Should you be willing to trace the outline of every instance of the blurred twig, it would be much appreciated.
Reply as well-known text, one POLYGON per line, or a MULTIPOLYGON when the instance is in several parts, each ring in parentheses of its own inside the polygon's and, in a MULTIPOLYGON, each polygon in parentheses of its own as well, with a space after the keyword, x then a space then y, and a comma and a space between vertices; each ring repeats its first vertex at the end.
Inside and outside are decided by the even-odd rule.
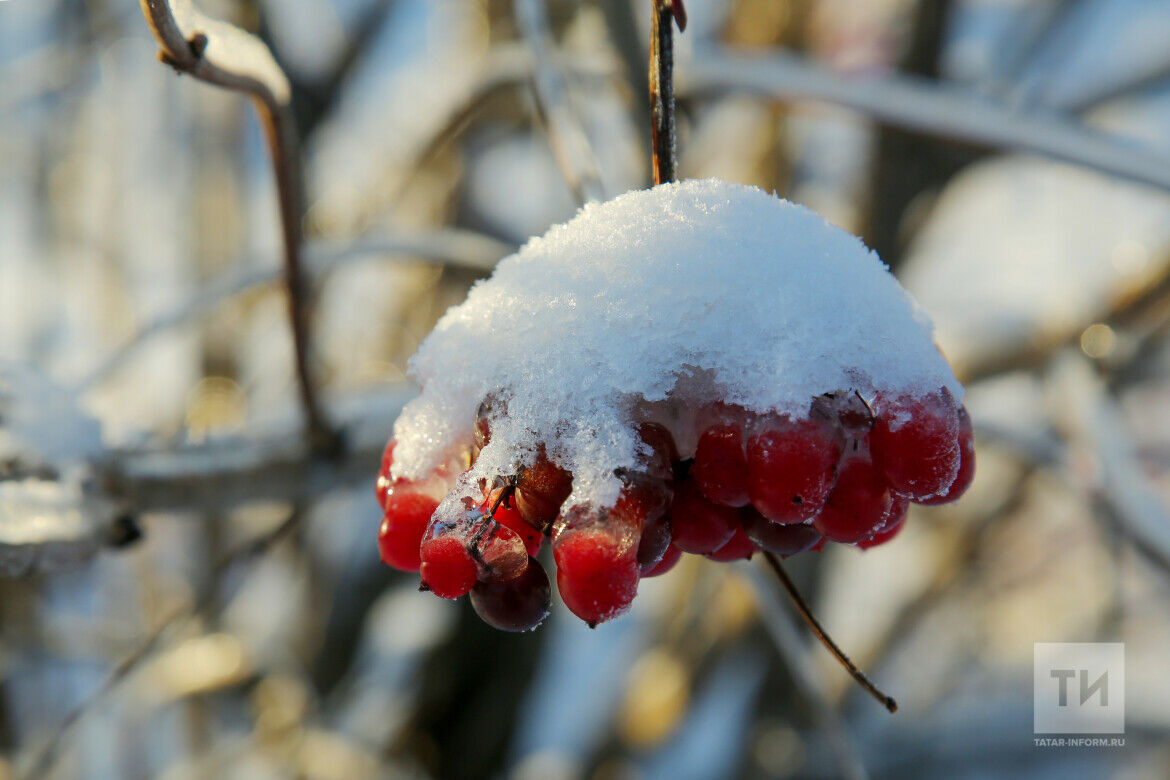
POLYGON ((765 550, 762 554, 764 559, 775 574, 799 612, 817 638, 849 673, 859 685, 891 713, 897 712, 897 703, 892 697, 879 690, 836 644, 819 623, 780 561, 779 556, 765 550))
POLYGON ((654 185, 678 179, 677 164, 678 160, 675 113, 673 32, 675 22, 682 31, 686 26, 686 13, 682 0, 653 0, 652 6, 649 62, 649 94, 651 121, 652 170, 654 185))
POLYGON ((1139 288, 1126 291, 1094 316, 1063 330, 1045 336, 1040 340, 1021 340, 1002 351, 984 356, 965 365, 958 366, 957 373, 966 384, 1008 372, 1039 367, 1064 348, 1077 346, 1084 329, 1095 323, 1101 323, 1117 329, 1140 325, 1152 315, 1157 315, 1170 301, 1170 262, 1166 262, 1160 272, 1150 278, 1139 288))
POLYGON ((794 622, 785 612, 771 580, 765 576, 758 566, 745 561, 740 568, 751 584, 762 623, 786 662, 794 684, 811 708, 814 719, 828 737, 840 776, 859 780, 868 776, 840 716, 829 701, 814 668, 811 658, 794 622))
POLYGON ((251 97, 265 132, 276 181, 285 253, 285 273, 291 329, 295 348, 295 370, 310 443, 315 452, 332 452, 337 446, 336 437, 319 406, 309 367, 308 303, 301 256, 304 191, 299 145, 290 109, 291 91, 289 82, 265 45, 258 39, 226 23, 204 17, 186 0, 140 0, 143 13, 161 49, 160 60, 205 82, 238 91, 251 97))
MULTIPOLYGON (((511 246, 474 232, 457 229, 441 229, 433 232, 387 236, 370 235, 341 246, 318 244, 309 248, 306 269, 309 283, 340 267, 376 257, 394 257, 411 262, 428 261, 488 273, 498 260, 512 250, 511 246)), ((278 281, 282 272, 276 267, 255 268, 254 263, 242 262, 236 265, 240 270, 232 270, 214 279, 181 305, 160 315, 144 325, 100 364, 78 384, 78 389, 84 391, 103 381, 132 357, 143 344, 159 334, 207 313, 222 302, 246 291, 278 281)))
POLYGON ((534 70, 532 83, 538 112, 546 128, 550 146, 565 179, 579 204, 604 199, 605 193, 596 156, 592 148, 584 127, 569 101, 568 83, 556 60, 552 59, 548 52, 551 39, 544 0, 514 0, 514 12, 518 26, 533 54, 534 70))
POLYGON ((679 73, 679 91, 691 94, 742 92, 779 100, 805 99, 823 101, 850 108, 879 121, 926 135, 998 149, 1034 153, 1170 191, 1170 157, 1148 147, 1087 128, 1073 120, 1049 114, 1024 113, 964 91, 904 75, 873 78, 845 78, 790 55, 765 52, 745 53, 711 51, 689 62, 679 73))
POLYGON ((202 444, 176 447, 112 450, 97 464, 105 493, 137 512, 176 510, 215 510, 263 500, 299 502, 373 478, 387 435, 406 401, 414 394, 404 386, 397 390, 389 389, 330 408, 343 436, 343 447, 335 458, 320 462, 290 421, 263 431, 253 430, 202 444))

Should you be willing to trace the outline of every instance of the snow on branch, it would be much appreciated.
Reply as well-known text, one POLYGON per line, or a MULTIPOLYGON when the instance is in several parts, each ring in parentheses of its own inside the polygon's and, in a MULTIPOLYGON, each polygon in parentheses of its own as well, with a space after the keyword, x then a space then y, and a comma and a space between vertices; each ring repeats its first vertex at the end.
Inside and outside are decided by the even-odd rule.
POLYGON ((304 202, 303 175, 298 139, 289 107, 291 92, 289 81, 263 42, 232 25, 204 16, 187 0, 140 0, 143 13, 161 49, 160 60, 203 81, 247 94, 252 97, 263 125, 275 175, 285 253, 285 281, 289 298, 289 316, 295 349, 295 371, 306 420, 306 432, 316 452, 333 451, 337 442, 318 404, 309 369, 308 307, 301 261, 304 202))

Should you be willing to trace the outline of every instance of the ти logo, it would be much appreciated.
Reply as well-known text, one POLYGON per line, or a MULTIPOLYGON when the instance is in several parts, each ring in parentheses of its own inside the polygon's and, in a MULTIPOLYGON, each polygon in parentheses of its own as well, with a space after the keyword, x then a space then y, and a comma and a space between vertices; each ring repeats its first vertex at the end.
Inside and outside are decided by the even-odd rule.
POLYGON ((1034 732, 1040 734, 1124 734, 1125 716, 1125 656, 1123 643, 1035 643, 1034 648, 1034 732))

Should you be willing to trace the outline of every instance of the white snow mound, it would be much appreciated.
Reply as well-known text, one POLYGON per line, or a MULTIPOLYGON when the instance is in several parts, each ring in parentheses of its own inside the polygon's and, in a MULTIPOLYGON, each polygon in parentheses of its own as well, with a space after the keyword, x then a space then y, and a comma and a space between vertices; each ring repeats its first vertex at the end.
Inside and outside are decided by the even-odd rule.
POLYGON ((855 389, 868 400, 876 390, 922 393, 945 387, 961 402, 963 390, 934 344, 929 320, 873 253, 856 238, 810 211, 754 188, 707 179, 666 184, 583 207, 577 215, 500 262, 490 279, 475 284, 465 302, 448 310, 411 361, 410 372, 423 388, 396 422, 395 477, 420 478, 470 444, 477 408, 490 393, 507 399, 507 414, 492 420, 492 440, 446 505, 453 508, 460 495, 476 496, 475 480, 514 473, 544 444, 550 457, 575 475, 571 501, 611 507, 621 487, 614 468, 636 469, 643 458, 633 424, 651 418, 670 426, 684 456, 693 451, 696 432, 688 429, 685 411, 720 400, 756 411, 806 416, 812 399, 827 392, 855 389))

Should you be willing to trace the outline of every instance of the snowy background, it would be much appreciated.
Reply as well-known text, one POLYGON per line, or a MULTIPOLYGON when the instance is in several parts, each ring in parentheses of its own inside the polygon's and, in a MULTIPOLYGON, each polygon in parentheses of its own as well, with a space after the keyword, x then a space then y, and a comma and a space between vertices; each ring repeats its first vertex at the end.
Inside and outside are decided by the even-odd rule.
POLYGON ((688 0, 690 24, 677 47, 681 172, 757 185, 812 208, 873 246, 935 320, 940 345, 966 383, 981 464, 973 489, 955 506, 914 510, 906 531, 886 547, 799 555, 790 567, 834 637, 903 707, 889 717, 800 628, 762 571, 690 560, 666 577, 646 582, 631 614, 592 632, 560 609, 536 635, 502 635, 377 562, 373 482, 378 453, 411 389, 404 365, 439 316, 514 247, 573 215, 581 197, 612 197, 648 183, 644 0, 204 0, 199 8, 265 39, 290 79, 307 175, 307 251, 314 274, 313 363, 331 418, 347 429, 344 467, 327 471, 304 461, 280 268, 279 220, 263 136, 248 101, 166 69, 134 0, 5 0, 0 14, 0 777, 503 777, 507 778, 924 777, 1170 776, 1170 48, 1170 0, 688 0), (1032 643, 1123 640, 1127 649, 1127 747, 1081 751, 1032 746, 1032 643))

